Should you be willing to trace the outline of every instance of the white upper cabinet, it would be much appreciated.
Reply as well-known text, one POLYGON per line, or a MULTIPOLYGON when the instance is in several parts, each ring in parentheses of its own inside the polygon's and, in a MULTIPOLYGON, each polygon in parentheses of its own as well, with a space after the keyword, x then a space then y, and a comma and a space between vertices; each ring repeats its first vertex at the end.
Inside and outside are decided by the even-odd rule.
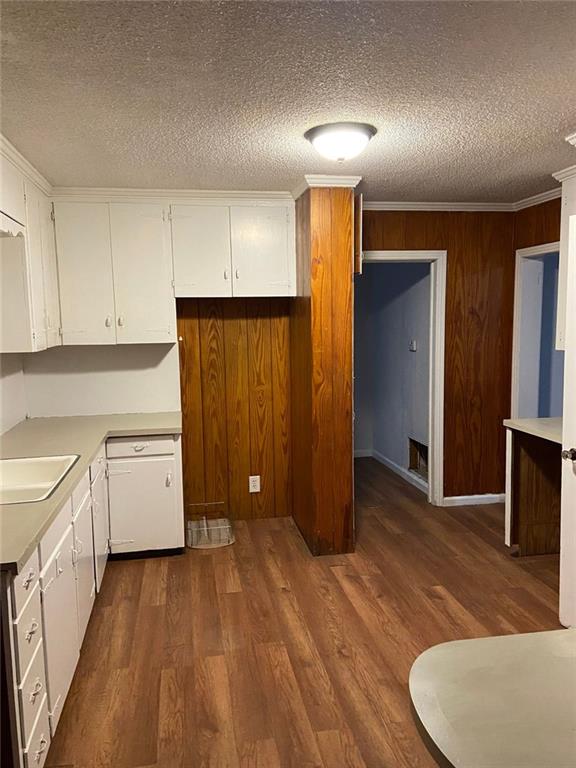
POLYGON ((43 196, 40 212, 41 224, 42 253, 44 285, 45 313, 46 347, 59 346, 62 342, 60 334, 61 319, 57 261, 56 254, 54 224, 52 218, 52 205, 47 197, 43 196))
POLYGON ((27 228, 26 235, 29 261, 34 351, 45 350, 47 346, 46 325, 46 311, 43 272, 42 221, 44 211, 45 195, 31 182, 25 181, 26 217, 27 228))
POLYGON ((62 330, 62 340, 65 345, 116 344, 116 325, 110 232, 109 205, 105 203, 56 202, 55 215, 62 330))
POLYGON ((240 205, 210 205, 199 203, 172 206, 172 238, 176 297, 272 296, 295 295, 295 277, 294 210, 293 205, 280 204, 240 205))
POLYGON ((556 349, 565 349, 565 335, 567 319, 567 305, 566 301, 567 291, 569 224, 570 217, 576 214, 576 165, 554 176, 562 181, 561 218, 560 247, 559 266, 556 344, 556 349))
POLYGON ((25 352, 34 350, 30 280, 25 228, 6 216, 0 213, 0 352, 25 352))
POLYGON ((289 208, 274 206, 232 206, 231 211, 231 242, 233 261, 233 295, 238 296, 274 296, 293 295, 295 286, 294 271, 294 220, 289 208))
POLYGON ((26 225, 26 211, 24 185, 24 177, 20 170, 9 160, 5 156, 0 156, 0 211, 22 225, 26 225))
POLYGON ((173 205, 171 209, 173 258, 174 264, 175 293, 176 297, 197 297, 232 296, 232 271, 230 237, 230 210, 228 206, 220 205, 173 205))
POLYGON ((169 234, 169 228, 162 204, 110 204, 110 222, 116 315, 116 334, 118 343, 139 343, 172 342, 176 340, 176 322, 169 234))

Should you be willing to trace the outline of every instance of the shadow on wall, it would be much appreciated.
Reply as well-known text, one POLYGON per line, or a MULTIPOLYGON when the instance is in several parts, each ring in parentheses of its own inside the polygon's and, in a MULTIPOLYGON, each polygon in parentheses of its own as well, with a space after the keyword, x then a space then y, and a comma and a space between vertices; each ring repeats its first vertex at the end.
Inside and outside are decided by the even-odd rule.
POLYGON ((24 356, 24 375, 29 416, 73 415, 165 411, 180 410, 178 354, 177 344, 142 344, 137 345, 83 346, 56 347, 45 351, 24 356))

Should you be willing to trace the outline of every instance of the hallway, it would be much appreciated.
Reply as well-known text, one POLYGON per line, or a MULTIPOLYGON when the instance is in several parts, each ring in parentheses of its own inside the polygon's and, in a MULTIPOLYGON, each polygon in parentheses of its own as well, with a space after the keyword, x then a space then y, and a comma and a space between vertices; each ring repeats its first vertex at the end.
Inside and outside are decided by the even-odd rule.
POLYGON ((203 766, 259 768, 397 768, 432 768, 435 764, 423 746, 412 720, 407 680, 412 662, 423 649, 446 640, 557 628, 557 557, 511 559, 502 543, 503 511, 501 505, 444 510, 426 505, 423 495, 370 458, 356 461, 358 543, 355 555, 311 558, 291 519, 281 518, 237 523, 237 544, 224 550, 189 551, 179 557, 110 562, 83 648, 81 659, 46 766, 73 768, 199 768, 203 766))

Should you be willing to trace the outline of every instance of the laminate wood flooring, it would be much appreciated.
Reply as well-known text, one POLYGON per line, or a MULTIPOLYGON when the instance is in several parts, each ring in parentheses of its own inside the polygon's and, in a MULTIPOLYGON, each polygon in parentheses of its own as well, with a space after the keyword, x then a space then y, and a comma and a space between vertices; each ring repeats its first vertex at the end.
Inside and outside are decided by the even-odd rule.
POLYGON ((426 768, 436 765, 421 741, 411 715, 407 678, 415 657, 429 646, 449 640, 558 628, 558 557, 511 558, 503 544, 503 505, 442 509, 429 506, 421 493, 369 458, 356 461, 357 552, 350 555, 312 558, 290 518, 244 521, 236 524, 237 543, 229 549, 187 552, 181 556, 109 562, 86 636, 79 664, 46 764, 50 768, 393 768, 426 768))

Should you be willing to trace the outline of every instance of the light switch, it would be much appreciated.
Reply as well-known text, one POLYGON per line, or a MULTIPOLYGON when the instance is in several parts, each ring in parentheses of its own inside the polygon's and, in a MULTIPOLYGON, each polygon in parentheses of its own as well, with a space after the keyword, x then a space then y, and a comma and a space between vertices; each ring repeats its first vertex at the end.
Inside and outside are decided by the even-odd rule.
POLYGON ((418 351, 417 350, 417 340, 415 339, 411 339, 409 345, 409 351, 414 352, 418 351))
POLYGON ((257 493, 261 491, 260 482, 260 476, 259 475, 255 476, 249 476, 249 493, 257 493))

